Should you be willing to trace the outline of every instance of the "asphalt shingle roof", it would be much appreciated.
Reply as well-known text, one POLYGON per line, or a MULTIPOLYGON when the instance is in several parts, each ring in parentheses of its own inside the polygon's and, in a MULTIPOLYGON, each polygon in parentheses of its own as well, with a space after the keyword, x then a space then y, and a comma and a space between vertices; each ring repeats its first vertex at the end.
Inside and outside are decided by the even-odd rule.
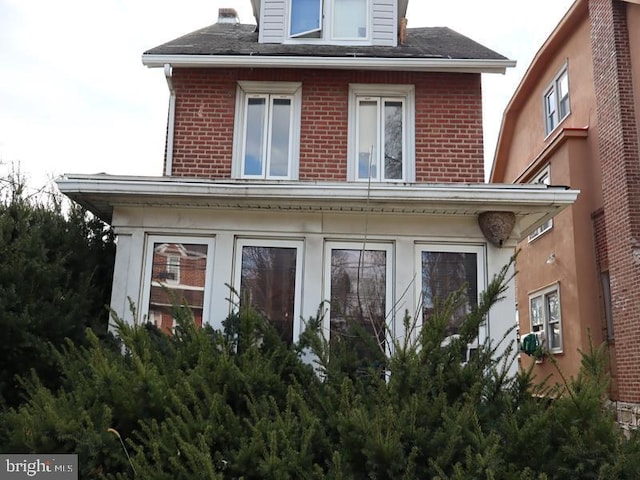
POLYGON ((407 29, 407 42, 403 45, 393 46, 354 46, 303 44, 272 44, 258 43, 258 35, 255 25, 217 23, 178 38, 146 51, 143 55, 165 55, 266 56, 335 57, 419 58, 469 59, 488 60, 507 60, 504 56, 446 27, 428 27, 407 29))

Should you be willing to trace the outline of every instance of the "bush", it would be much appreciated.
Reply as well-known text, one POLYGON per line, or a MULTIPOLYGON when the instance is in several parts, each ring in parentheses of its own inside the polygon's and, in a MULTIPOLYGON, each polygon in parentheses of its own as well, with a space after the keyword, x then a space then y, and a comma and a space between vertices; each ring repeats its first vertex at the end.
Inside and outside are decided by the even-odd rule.
POLYGON ((35 370, 44 386, 56 389, 60 375, 51 347, 62 347, 65 337, 77 342, 84 342, 86 328, 90 327, 101 335, 106 334, 108 317, 106 308, 110 295, 115 247, 111 230, 103 223, 78 206, 64 209, 60 198, 54 194, 37 197, 27 195, 25 181, 17 173, 0 179, 0 297, 0 329, 3 333, 3 340, 0 344, 0 405, 17 406, 25 394, 16 377, 28 375, 31 369, 35 370))
POLYGON ((339 344, 327 344, 320 332, 320 317, 310 320, 299 344, 288 347, 257 313, 245 309, 229 317, 223 331, 196 327, 187 309, 176 308, 177 326, 174 336, 166 336, 150 325, 128 325, 116 319, 121 346, 104 345, 89 329, 87 346, 76 346, 69 342, 57 355, 63 373, 61 389, 54 391, 43 386, 37 378, 25 381, 30 401, 4 415, 9 440, 0 448, 5 452, 79 453, 81 478, 236 479, 365 479, 454 479, 637 478, 640 474, 640 444, 637 437, 626 440, 604 407, 606 385, 600 349, 585 354, 581 376, 567 381, 562 392, 545 390, 546 397, 539 396, 527 371, 512 379, 505 373, 513 355, 495 359, 495 345, 484 345, 469 359, 466 348, 492 304, 499 300, 505 287, 506 268, 490 285, 475 311, 469 315, 457 340, 444 343, 447 317, 460 299, 452 296, 411 342, 398 343, 385 363, 368 369, 356 368, 339 344), (310 365, 299 359, 313 351, 316 362, 310 365))

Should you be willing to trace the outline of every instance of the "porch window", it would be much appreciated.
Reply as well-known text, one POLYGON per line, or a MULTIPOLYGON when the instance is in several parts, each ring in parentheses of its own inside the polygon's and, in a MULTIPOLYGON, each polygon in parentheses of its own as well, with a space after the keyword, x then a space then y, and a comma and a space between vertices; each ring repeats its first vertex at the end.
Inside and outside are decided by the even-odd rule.
POLYGON ((197 238, 149 236, 146 258, 146 269, 142 303, 144 307, 142 313, 146 319, 165 331, 172 332, 176 323, 173 317, 173 309, 182 305, 187 305, 192 311, 196 324, 201 325, 205 317, 208 306, 208 295, 206 287, 207 270, 212 268, 210 260, 213 246, 212 240, 201 241, 197 238))
POLYGON ((302 242, 239 239, 237 243, 235 287, 240 297, 240 304, 251 306, 275 327, 285 342, 290 344, 297 339, 300 333, 301 269, 302 242))
POLYGON ((438 311, 449 295, 461 291, 462 299, 461 303, 448 320, 446 335, 452 338, 458 335, 460 327, 467 316, 477 305, 479 294, 485 287, 484 261, 483 248, 478 246, 418 245, 418 255, 420 278, 420 289, 419 293, 421 322, 426 323, 438 311))
POLYGON ((392 301, 392 246, 385 244, 367 244, 365 249, 355 243, 336 243, 332 242, 327 245, 327 267, 328 291, 326 297, 330 299, 328 317, 325 324, 331 343, 346 342, 345 348, 356 353, 363 367, 376 366, 387 355, 391 352, 391 334, 393 330, 392 301))

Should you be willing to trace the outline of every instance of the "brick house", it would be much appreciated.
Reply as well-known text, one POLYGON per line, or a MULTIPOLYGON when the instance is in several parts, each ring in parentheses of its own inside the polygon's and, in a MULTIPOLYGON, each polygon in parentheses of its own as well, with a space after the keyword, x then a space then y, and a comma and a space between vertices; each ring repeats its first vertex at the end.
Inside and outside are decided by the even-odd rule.
MULTIPOLYGON (((420 321, 437 299, 466 284, 467 311, 489 280, 510 260, 516 242, 574 201, 578 192, 551 186, 483 185, 481 73, 502 73, 514 62, 445 27, 405 29, 406 0, 253 0, 256 25, 239 24, 233 9, 222 9, 217 23, 144 52, 143 65, 164 69, 170 94, 164 177, 125 177, 106 175, 67 175, 58 181, 59 189, 113 225, 118 237, 111 307, 128 322, 151 318, 169 330, 170 326, 158 317, 166 299, 153 289, 162 287, 199 308, 202 321, 219 328, 232 308, 229 286, 272 321, 286 340, 294 341, 304 327, 304 321, 324 306, 323 326, 327 336, 338 334, 346 321, 360 322, 389 351, 392 339, 404 336, 402 319, 406 310, 420 321), (129 298, 139 306, 137 320, 129 310, 129 298), (199 278, 201 283, 183 284, 175 278, 199 278), (493 234, 486 226, 509 226, 493 234)), ((511 288, 506 300, 496 305, 478 337, 501 339, 514 325, 514 294, 511 288)), ((458 318, 452 318, 450 332, 455 335, 458 318)))
MULTIPOLYGON (((611 398, 619 402, 621 421, 638 424, 640 399, 640 237, 640 165, 638 128, 640 124, 640 0, 577 0, 538 52, 505 111, 491 178, 493 182, 533 183, 537 182, 570 185, 582 192, 575 204, 539 228, 521 243, 522 252, 518 259, 518 270, 528 273, 516 279, 521 333, 539 331, 564 374, 569 376, 577 374, 581 358, 578 349, 588 350, 590 335, 595 345, 608 343, 613 379, 611 398)), ((554 374, 555 369, 548 361, 534 365, 541 379, 554 374)), ((522 357, 523 367, 533 360, 522 357)))

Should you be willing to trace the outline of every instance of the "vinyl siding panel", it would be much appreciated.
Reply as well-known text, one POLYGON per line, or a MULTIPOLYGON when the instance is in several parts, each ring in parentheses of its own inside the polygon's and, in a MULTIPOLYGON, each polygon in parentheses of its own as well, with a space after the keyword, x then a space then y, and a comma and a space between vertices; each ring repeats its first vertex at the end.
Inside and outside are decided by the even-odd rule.
POLYGON ((259 43, 282 43, 285 32, 285 17, 286 11, 285 0, 263 0, 259 36, 259 43))
POLYGON ((397 45, 397 24, 398 24, 396 4, 396 0, 372 0, 372 43, 375 45, 386 45, 393 46, 397 45))

